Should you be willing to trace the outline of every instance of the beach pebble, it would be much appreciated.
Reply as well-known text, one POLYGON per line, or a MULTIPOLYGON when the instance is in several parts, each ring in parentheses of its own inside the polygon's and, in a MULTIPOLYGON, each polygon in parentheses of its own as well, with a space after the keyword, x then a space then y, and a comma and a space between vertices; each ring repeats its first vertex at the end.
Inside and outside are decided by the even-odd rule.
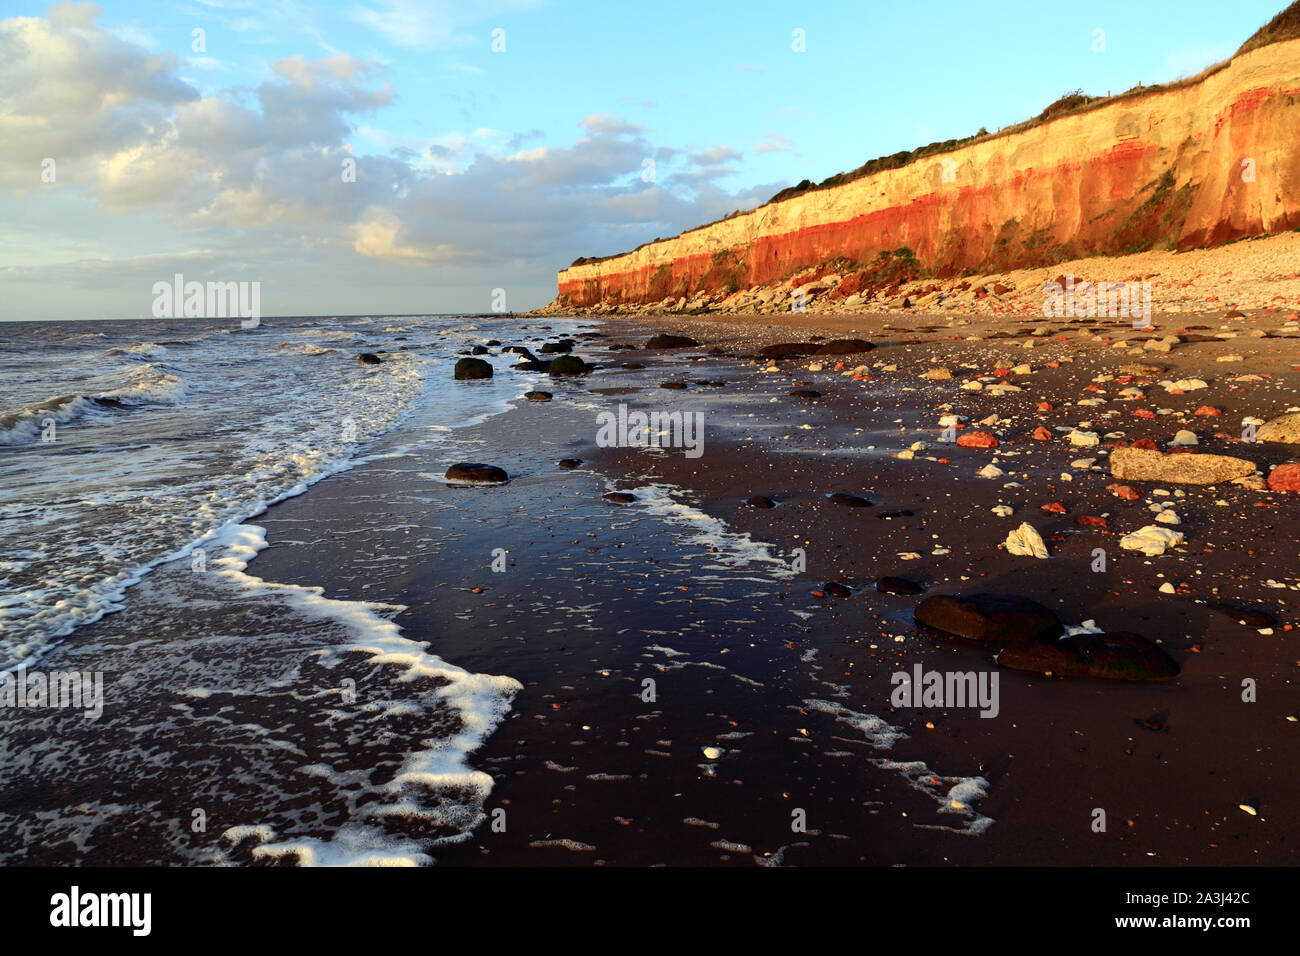
POLYGON ((1200 379, 1186 379, 1173 382, 1166 381, 1160 382, 1167 392, 1188 392, 1203 389, 1208 387, 1208 383, 1200 379))
POLYGON ((1181 533, 1152 524, 1121 538, 1120 545, 1122 549, 1139 551, 1149 556, 1163 555, 1168 549, 1183 544, 1186 537, 1181 533))
POLYGON ((1016 529, 1009 533, 1004 543, 1009 553, 1020 556, 1029 556, 1040 559, 1047 559, 1049 555, 1045 544, 1039 533, 1028 522, 1024 522, 1016 529))
POLYGON ((1256 467, 1253 462, 1229 456, 1205 454, 1170 454, 1130 447, 1115 449, 1110 457, 1111 474, 1115 478, 1134 481, 1158 481, 1188 484, 1213 485, 1254 474, 1256 467))
MULTIPOLYGON (((1270 420, 1265 424, 1259 425, 1256 434, 1256 439, 1262 442, 1285 443, 1295 444, 1300 442, 1300 413, 1289 413, 1270 420)), ((1252 422, 1258 425, 1257 419, 1252 422)))
POLYGON ((972 431, 963 433, 957 437, 957 444, 962 447, 975 448, 995 448, 999 446, 999 441, 992 433, 985 431, 972 431))
POLYGON ((1279 465, 1268 474, 1267 485, 1270 490, 1288 492, 1300 492, 1300 464, 1291 463, 1279 465))

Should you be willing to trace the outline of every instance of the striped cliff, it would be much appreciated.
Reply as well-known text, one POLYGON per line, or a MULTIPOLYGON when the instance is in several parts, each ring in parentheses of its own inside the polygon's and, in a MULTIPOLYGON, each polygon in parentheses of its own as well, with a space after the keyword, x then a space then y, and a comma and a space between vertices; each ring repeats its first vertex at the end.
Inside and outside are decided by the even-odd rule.
POLYGON ((716 300, 742 289, 774 285, 797 275, 833 271, 846 277, 836 291, 841 296, 923 275, 947 277, 1048 265, 1091 255, 1119 255, 1152 249, 1184 250, 1300 228, 1300 39, 1283 39, 1250 49, 1190 80, 1084 103, 1071 111, 973 139, 951 149, 835 184, 785 193, 761 207, 616 256, 580 261, 559 273, 556 307, 625 307, 683 299, 716 300))

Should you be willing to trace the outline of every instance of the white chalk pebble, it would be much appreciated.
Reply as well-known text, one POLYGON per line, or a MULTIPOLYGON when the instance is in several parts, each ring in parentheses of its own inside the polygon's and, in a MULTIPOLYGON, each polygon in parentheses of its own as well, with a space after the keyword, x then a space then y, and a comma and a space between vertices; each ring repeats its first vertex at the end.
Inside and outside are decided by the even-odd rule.
POLYGON ((1028 522, 1024 522, 1019 527, 1008 534, 1004 544, 1009 553, 1019 556, 1026 556, 1041 559, 1047 559, 1049 554, 1044 542, 1039 533, 1028 522))
POLYGON ((1013 509, 1009 506, 1004 504, 1000 504, 993 507, 991 510, 994 514, 1000 517, 1007 517, 1013 514, 1013 509))
POLYGON ((722 749, 710 746, 702 748, 702 752, 705 757, 710 760, 715 760, 720 758, 723 753, 722 749))

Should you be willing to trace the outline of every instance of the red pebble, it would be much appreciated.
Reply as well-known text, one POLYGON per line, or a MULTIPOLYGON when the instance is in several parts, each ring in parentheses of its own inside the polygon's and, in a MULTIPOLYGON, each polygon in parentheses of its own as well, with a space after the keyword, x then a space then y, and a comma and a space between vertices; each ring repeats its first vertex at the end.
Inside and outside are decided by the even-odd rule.
POLYGON ((1107 490, 1112 491, 1116 496, 1126 500, 1137 500, 1141 498, 1141 493, 1131 486, 1120 484, 1112 484, 1107 486, 1107 490))
POLYGON ((1045 412, 1054 410, 1054 406, 1050 403, 1044 401, 1037 404, 1037 410, 1045 412))
POLYGON ((1291 492, 1300 491, 1300 464, 1282 464, 1273 469, 1268 476, 1268 487, 1274 491, 1286 491, 1291 492))
POLYGON ((998 377, 1006 377, 1012 374, 1011 368, 996 368, 992 374, 998 377))
POLYGON ((1142 438, 1133 442, 1131 447, 1146 450, 1159 450, 1156 444, 1151 438, 1142 438))
POLYGON ((1201 416, 1219 416, 1223 414, 1223 410, 1213 406, 1203 405, 1194 412, 1194 415, 1201 416))
POLYGON ((1076 523, 1081 526, 1088 527, 1099 527, 1103 528, 1108 527, 1108 523, 1107 519, 1101 517, 1088 515, 1083 515, 1076 518, 1076 523))
POLYGON ((1041 510, 1052 513, 1061 514, 1067 513, 1066 507, 1060 502, 1051 502, 1041 506, 1041 510))
POLYGON ((957 444, 962 447, 987 448, 994 448, 999 446, 999 441, 994 435, 986 431, 975 431, 961 434, 957 439, 957 444))
POLYGON ((1133 416, 1146 419, 1152 419, 1156 418, 1156 413, 1148 409, 1143 409, 1139 408, 1134 411, 1133 416))
POLYGON ((1052 440, 1053 436, 1052 432, 1044 426, 1040 426, 1033 432, 1033 438, 1040 441, 1048 441, 1052 440))

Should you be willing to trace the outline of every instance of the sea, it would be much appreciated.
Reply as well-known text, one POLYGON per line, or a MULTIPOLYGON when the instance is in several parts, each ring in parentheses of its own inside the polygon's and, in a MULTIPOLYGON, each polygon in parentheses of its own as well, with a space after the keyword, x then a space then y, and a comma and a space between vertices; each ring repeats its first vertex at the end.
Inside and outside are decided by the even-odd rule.
MULTIPOLYGON (((298 693, 297 686, 326 684, 343 697, 379 668, 410 686, 371 706, 370 718, 441 721, 446 733, 429 746, 389 747, 363 770, 368 741, 352 727, 354 763, 346 770, 318 768, 330 795, 309 803, 302 815, 338 813, 327 828, 334 839, 284 845, 261 823, 226 834, 225 847, 256 843, 262 861, 286 854, 296 863, 424 864, 437 839, 461 838, 476 821, 491 779, 466 767, 463 757, 490 733, 519 685, 509 677, 473 674, 438 658, 390 623, 398 608, 325 598, 319 588, 273 585, 243 573, 248 561, 267 545, 264 530, 249 520, 327 477, 369 460, 367 449, 419 409, 434 440, 508 410, 539 377, 516 373, 458 389, 449 371, 466 348, 519 333, 513 316, 273 317, 248 330, 235 320, 0 322, 0 677, 29 684, 46 670, 54 674, 108 672, 109 717, 71 722, 55 709, 0 707, 0 770, 10 782, 8 804, 23 803, 21 781, 62 777, 108 747, 135 758, 153 740, 157 766, 208 761, 225 782, 181 814, 178 835, 137 858, 149 862, 249 862, 207 849, 189 851, 195 821, 241 797, 231 783, 253 766, 325 732, 322 727, 255 729, 222 700, 298 693), (414 842, 385 837, 382 815, 419 813, 419 789, 441 791, 429 805, 436 833, 414 842), (152 609, 118 628, 111 617, 137 598, 152 609), (183 754, 161 741, 198 737, 200 753, 183 754), (340 795, 370 805, 370 813, 325 806, 340 795), (307 681, 303 669, 335 666, 339 675, 323 681, 307 681), (178 620, 205 624, 188 641, 176 635, 178 620), (166 707, 160 683, 194 702, 166 707), (368 666, 349 678, 344 660, 358 652, 368 666), (221 651, 257 640, 259 656, 221 651), (357 361, 364 352, 382 352, 378 365, 357 361)), ((31 860, 31 846, 69 844, 68 861, 80 859, 105 831, 121 826, 120 811, 149 804, 138 792, 114 797, 99 772, 91 790, 43 813, 0 807, 0 862, 31 860)), ((248 807, 254 822, 291 796, 261 794, 248 807)), ((504 369, 518 358, 495 351, 488 359, 504 369)))

